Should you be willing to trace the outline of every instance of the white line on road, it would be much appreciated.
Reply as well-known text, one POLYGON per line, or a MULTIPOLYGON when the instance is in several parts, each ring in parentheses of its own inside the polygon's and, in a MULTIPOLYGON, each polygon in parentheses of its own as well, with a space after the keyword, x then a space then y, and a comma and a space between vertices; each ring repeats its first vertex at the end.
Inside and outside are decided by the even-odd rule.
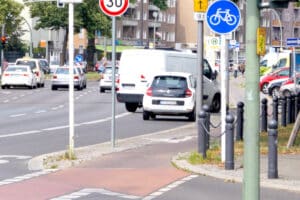
POLYGON ((47 112, 46 110, 39 110, 35 112, 35 114, 39 114, 47 112))
POLYGON ((34 130, 32 131, 28 131, 16 133, 1 135, 0 134, 0 138, 14 137, 15 136, 28 135, 40 133, 42 132, 38 130, 34 130))
POLYGON ((25 116, 26 114, 25 113, 21 113, 21 114, 10 115, 9 117, 13 118, 16 117, 25 116))
MULTIPOLYGON (((39 130, 35 130, 22 132, 6 134, 2 135, 0 135, 0 138, 5 138, 17 136, 28 135, 36 134, 40 134, 46 131, 50 131, 64 129, 69 128, 69 126, 67 125, 62 125, 64 126, 59 126, 46 128, 39 130)), ((80 123, 75 124, 74 126, 79 127, 79 126, 95 124, 105 122, 111 120, 111 117, 110 117, 102 119, 93 121, 92 121, 80 123)), ((114 116, 116 117, 114 118, 119 118, 124 117, 133 113, 123 113, 119 115, 114 116)))

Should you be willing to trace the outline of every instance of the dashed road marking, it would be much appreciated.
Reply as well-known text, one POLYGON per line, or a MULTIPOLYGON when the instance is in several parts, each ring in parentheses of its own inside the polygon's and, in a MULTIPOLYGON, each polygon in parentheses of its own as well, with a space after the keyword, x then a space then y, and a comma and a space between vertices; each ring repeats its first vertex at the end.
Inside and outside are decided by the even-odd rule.
POLYGON ((112 196, 120 198, 129 199, 141 199, 141 197, 132 195, 125 194, 114 192, 100 188, 86 188, 79 191, 73 193, 58 197, 50 199, 53 200, 70 200, 84 197, 94 193, 102 194, 103 195, 112 196))
POLYGON ((48 169, 46 170, 45 170, 37 172, 24 175, 15 177, 13 178, 7 179, 0 181, 0 186, 14 183, 23 181, 29 179, 43 175, 45 175, 59 170, 57 169, 48 169))
POLYGON ((143 198, 141 199, 144 200, 151 200, 158 197, 159 196, 160 196, 166 192, 171 190, 172 189, 173 189, 186 182, 199 176, 197 175, 192 175, 188 176, 180 180, 174 182, 170 184, 165 187, 158 190, 143 198))
POLYGON ((19 117, 27 115, 24 113, 20 113, 22 114, 16 114, 8 116, 12 118, 19 117))

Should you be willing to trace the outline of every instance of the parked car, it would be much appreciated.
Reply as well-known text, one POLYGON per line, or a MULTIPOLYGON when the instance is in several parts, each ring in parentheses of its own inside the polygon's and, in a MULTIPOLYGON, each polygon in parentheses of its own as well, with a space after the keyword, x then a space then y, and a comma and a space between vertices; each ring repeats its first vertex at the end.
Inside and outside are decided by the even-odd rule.
POLYGON ((45 76, 44 72, 42 68, 42 65, 39 59, 30 58, 28 57, 23 57, 25 58, 20 58, 16 60, 16 65, 26 65, 30 66, 32 70, 36 75, 37 83, 37 87, 44 87, 45 83, 45 76))
MULTIPOLYGON (((51 80, 51 88, 52 90, 56 90, 59 88, 68 88, 69 86, 69 67, 65 66, 63 67, 58 67, 54 73, 53 74, 51 80)), ((81 90, 86 87, 86 79, 84 79, 85 76, 83 72, 78 67, 74 67, 73 71, 74 75, 74 88, 78 89, 76 90, 81 90)))
POLYGON ((41 65, 41 67, 45 74, 49 74, 50 72, 50 67, 47 59, 39 59, 39 61, 41 65))
POLYGON ((284 81, 288 80, 288 78, 284 78, 280 79, 276 79, 272 81, 270 81, 267 88, 268 92, 268 96, 269 95, 273 97, 278 97, 280 96, 279 91, 280 88, 283 82, 286 82, 284 81))
POLYGON ((293 94, 297 94, 300 88, 300 74, 298 74, 296 78, 296 84, 294 84, 294 77, 291 77, 284 82, 282 84, 279 90, 280 96, 282 97, 286 96, 287 97, 292 95, 293 94))
MULTIPOLYGON (((100 93, 106 92, 104 91, 106 90, 111 90, 112 86, 112 67, 106 67, 100 77, 99 85, 99 89, 100 93)), ((115 67, 115 85, 117 89, 117 80, 119 76, 118 71, 118 67, 115 67)))
POLYGON ((196 82, 191 73, 177 72, 164 72, 154 76, 153 80, 147 89, 144 95, 143 100, 143 119, 148 121, 150 117, 154 119, 156 115, 180 115, 187 116, 190 121, 196 121, 196 95, 195 90, 196 82))
POLYGON ((59 61, 55 60, 51 60, 53 61, 50 61, 49 67, 50 69, 50 73, 54 73, 55 71, 60 65, 59 61))
POLYGON ((259 86, 261 91, 265 94, 269 93, 267 88, 270 81, 278 79, 288 78, 289 76, 289 69, 288 67, 284 67, 274 71, 274 72, 271 73, 261 77, 260 80, 259 86))
POLYGON ((25 65, 11 65, 7 67, 3 74, 1 81, 1 87, 2 89, 9 88, 12 86, 24 86, 29 88, 30 89, 36 88, 37 87, 36 76, 35 74, 30 67, 31 66, 25 65))

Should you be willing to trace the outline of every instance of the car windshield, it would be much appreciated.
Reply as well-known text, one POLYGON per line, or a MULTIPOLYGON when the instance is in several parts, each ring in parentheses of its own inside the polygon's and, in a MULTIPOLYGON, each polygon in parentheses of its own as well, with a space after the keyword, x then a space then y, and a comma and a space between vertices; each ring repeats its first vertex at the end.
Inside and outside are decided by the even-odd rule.
POLYGON ((152 84, 152 87, 157 88, 168 88, 172 89, 186 88, 187 86, 186 78, 182 77, 174 76, 156 76, 152 84))
MULTIPOLYGON (((57 68, 56 72, 54 73, 59 74, 69 74, 69 68, 57 68)), ((76 71, 74 67, 73 73, 76 74, 76 71)))
MULTIPOLYGON (((112 67, 106 67, 104 73, 111 74, 112 74, 112 67)), ((115 73, 118 73, 118 68, 115 68, 115 73)))

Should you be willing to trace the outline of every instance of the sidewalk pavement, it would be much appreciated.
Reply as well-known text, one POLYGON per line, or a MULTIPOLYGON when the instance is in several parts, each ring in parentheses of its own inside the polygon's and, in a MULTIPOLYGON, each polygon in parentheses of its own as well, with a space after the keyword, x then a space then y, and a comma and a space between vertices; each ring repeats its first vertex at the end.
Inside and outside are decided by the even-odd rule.
MULTIPOLYGON (((167 131, 163 131, 147 135, 144 135, 117 141, 117 145, 113 149, 110 142, 75 149, 76 160, 56 159, 67 153, 64 151, 40 156, 32 159, 29 163, 29 168, 35 170, 55 167, 62 170, 69 167, 75 166, 82 163, 89 163, 86 161, 101 159, 101 155, 110 154, 110 153, 119 152, 131 149, 136 149, 148 145, 158 144, 167 141, 176 143, 198 137, 197 136, 197 127, 195 123, 193 123, 167 131)), ((279 155, 278 160, 278 169, 279 179, 267 179, 268 171, 268 160, 266 156, 261 156, 260 161, 260 185, 264 187, 289 190, 292 191, 300 192, 300 155, 279 155)), ((242 182, 243 178, 243 159, 240 157, 235 159, 235 170, 225 170, 224 167, 215 165, 190 165, 183 157, 187 156, 190 152, 182 152, 172 158, 171 162, 179 168, 185 170, 195 173, 222 179, 226 181, 242 182)))

